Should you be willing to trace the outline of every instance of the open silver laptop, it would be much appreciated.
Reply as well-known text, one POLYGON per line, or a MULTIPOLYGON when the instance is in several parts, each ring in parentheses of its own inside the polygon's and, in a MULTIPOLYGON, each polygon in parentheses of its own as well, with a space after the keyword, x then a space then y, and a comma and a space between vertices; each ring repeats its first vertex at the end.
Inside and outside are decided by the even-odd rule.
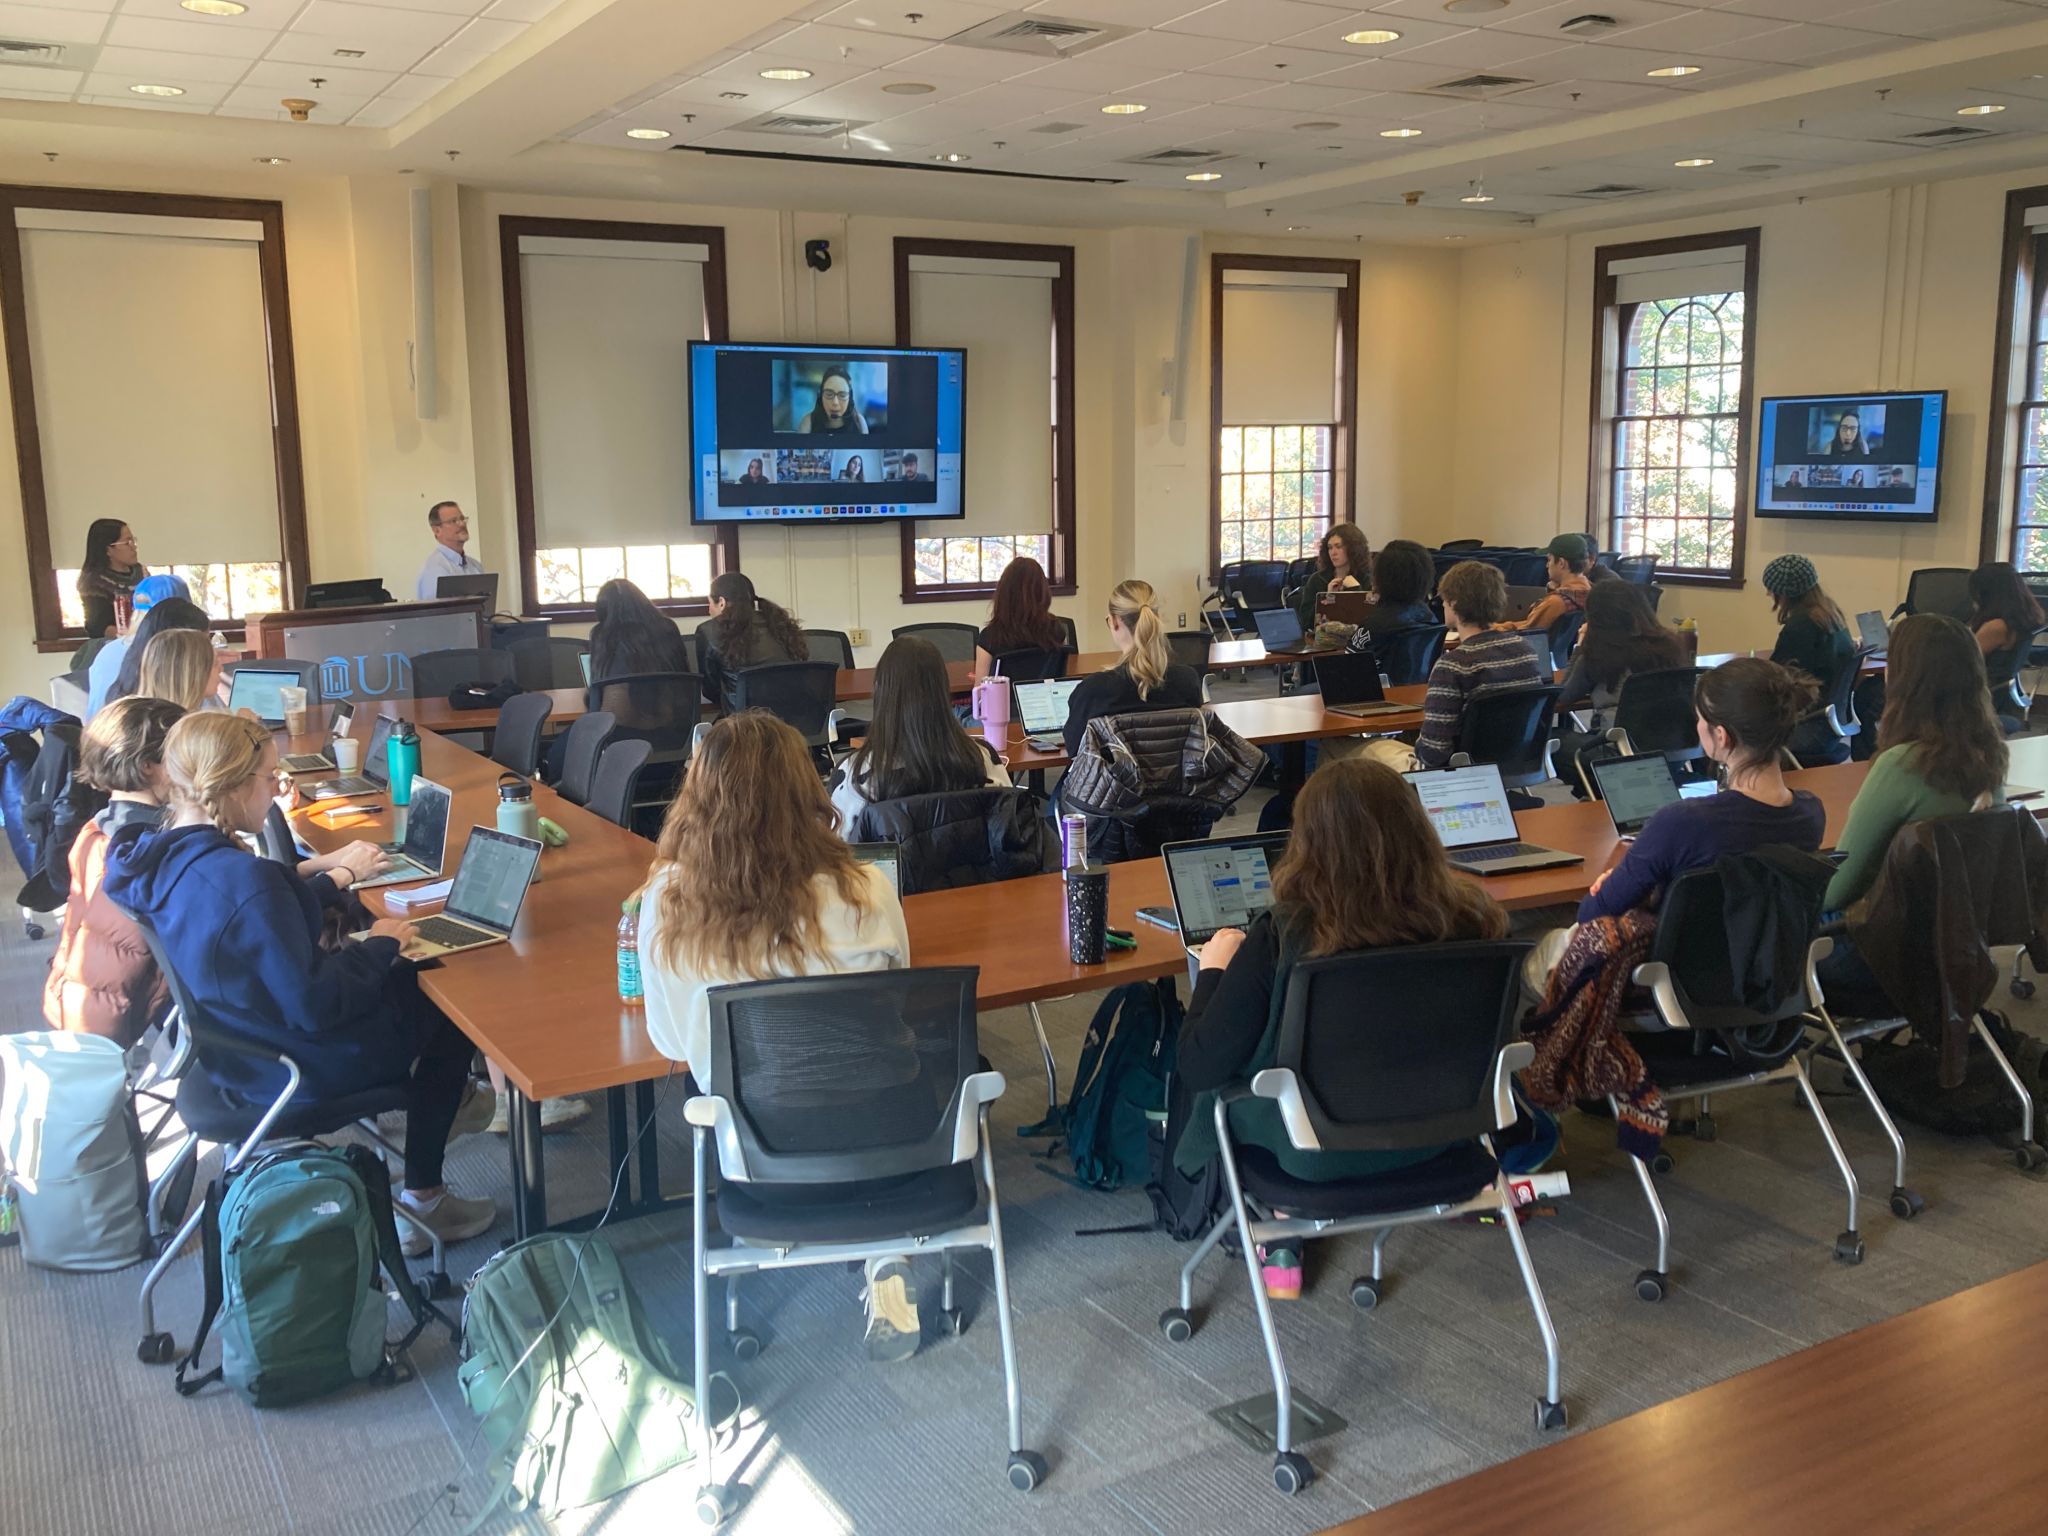
POLYGON ((1876 609, 1858 613, 1856 617, 1860 645, 1882 654, 1888 648, 1889 630, 1882 613, 1876 609))
POLYGON ((1413 772, 1404 776, 1415 790, 1452 863, 1479 875, 1502 875, 1584 862, 1582 855, 1521 842, 1515 817, 1497 764, 1480 764, 1467 767, 1413 772))
MULTIPOLYGON (((330 752, 287 753, 280 758, 280 766, 287 772, 294 774, 334 770, 337 764, 330 752)), ((351 734, 354 711, 353 703, 342 701, 332 705, 328 734, 331 741, 345 738, 351 734)))
POLYGON ((1068 678, 1013 684, 1013 698, 1024 733, 1032 745, 1050 749, 1062 745, 1071 695, 1084 678, 1068 678))
POLYGON ((1682 793, 1670 761, 1660 753, 1646 753, 1623 757, 1593 760, 1588 765, 1618 836, 1625 840, 1633 839, 1656 813, 1681 800, 1682 793))
POLYGON ((479 826, 473 828, 442 913, 421 919, 406 954, 417 957, 431 957, 508 941, 542 852, 542 843, 479 826))
POLYGON ((282 696, 282 688, 302 686, 302 674, 296 669, 274 670, 255 665, 237 667, 230 678, 229 711, 248 710, 268 728, 277 729, 285 723, 285 711, 282 696))
POLYGON ((405 809, 406 823, 404 840, 386 850, 394 860, 391 867, 379 875, 356 882, 356 890, 439 878, 444 865, 452 799, 448 788, 415 774, 410 799, 405 809))
POLYGON ((387 787, 389 768, 386 744, 395 722, 392 717, 380 714, 375 721, 363 752, 362 773, 314 783, 308 796, 315 800, 369 796, 384 793, 387 787))
MULTIPOLYGON (((1191 957, 1221 928, 1242 928, 1273 903, 1272 873, 1287 845, 1286 832, 1245 835, 1167 844, 1162 851, 1173 901, 1172 918, 1191 957)), ((1162 926, 1163 912, 1147 907, 1137 915, 1162 926)))

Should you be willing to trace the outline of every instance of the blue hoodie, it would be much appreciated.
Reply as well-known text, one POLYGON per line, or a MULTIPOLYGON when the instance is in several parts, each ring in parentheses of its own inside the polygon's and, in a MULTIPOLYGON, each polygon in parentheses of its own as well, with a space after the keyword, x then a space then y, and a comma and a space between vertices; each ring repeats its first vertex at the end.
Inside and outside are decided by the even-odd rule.
MULTIPOLYGON (((417 1051, 416 1027, 399 1001, 399 972, 407 967, 395 940, 378 937, 323 951, 321 903, 314 886, 287 866, 255 856, 210 825, 162 829, 123 828, 110 845, 104 880, 105 893, 156 931, 172 970, 215 1031, 264 1051, 287 1054, 300 1066, 303 1097, 323 1101, 406 1079, 417 1051)), ((253 1101, 268 1102, 284 1087, 285 1071, 274 1059, 208 1050, 201 1043, 198 1054, 212 1081, 253 1101)))

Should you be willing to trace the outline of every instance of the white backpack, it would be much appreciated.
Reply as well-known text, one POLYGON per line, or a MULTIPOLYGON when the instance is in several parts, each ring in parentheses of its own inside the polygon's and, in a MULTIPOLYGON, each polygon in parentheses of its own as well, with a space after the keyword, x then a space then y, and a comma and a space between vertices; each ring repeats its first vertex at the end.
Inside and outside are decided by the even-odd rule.
POLYGON ((44 1268, 77 1271, 113 1271, 146 1257, 150 1249, 146 1223, 147 1171, 122 1048, 113 1039, 82 1033, 39 1031, 0 1036, 0 1149, 7 1195, 14 1200, 24 1259, 44 1268))

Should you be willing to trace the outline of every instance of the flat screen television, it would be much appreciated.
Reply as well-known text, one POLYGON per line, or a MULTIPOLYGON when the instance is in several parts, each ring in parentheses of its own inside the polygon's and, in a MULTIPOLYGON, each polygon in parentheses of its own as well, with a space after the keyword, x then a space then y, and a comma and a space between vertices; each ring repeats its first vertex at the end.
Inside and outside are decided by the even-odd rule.
POLYGON ((1766 398, 1760 407, 1755 508, 1759 516, 1793 519, 1925 523, 1937 519, 1947 391, 1925 391, 1766 398))
POLYGON ((964 512, 964 349, 694 342, 690 343, 692 522, 716 525, 960 518, 964 512))

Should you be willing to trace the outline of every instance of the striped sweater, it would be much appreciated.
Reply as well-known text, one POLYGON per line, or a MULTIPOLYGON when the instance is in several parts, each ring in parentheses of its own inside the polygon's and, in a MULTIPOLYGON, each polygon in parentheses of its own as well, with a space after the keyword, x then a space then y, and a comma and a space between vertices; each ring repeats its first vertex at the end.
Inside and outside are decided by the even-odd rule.
POLYGON ((1546 667, 1526 638, 1512 630, 1482 630, 1443 654, 1431 671, 1424 707, 1424 722, 1414 749, 1423 767, 1443 767, 1456 750, 1464 710, 1469 699, 1497 692, 1546 684, 1551 680, 1546 667))

